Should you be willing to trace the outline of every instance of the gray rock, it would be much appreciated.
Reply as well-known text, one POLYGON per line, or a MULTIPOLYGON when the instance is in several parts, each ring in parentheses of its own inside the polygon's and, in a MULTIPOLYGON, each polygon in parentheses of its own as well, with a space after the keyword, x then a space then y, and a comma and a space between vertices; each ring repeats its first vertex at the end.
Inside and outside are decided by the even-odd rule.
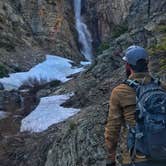
POLYGON ((142 27, 152 20, 154 21, 152 22, 157 22, 158 18, 165 14, 166 10, 166 2, 163 0, 134 0, 132 5, 130 9, 130 12, 128 18, 128 24, 130 29, 136 29, 140 27, 142 27))
POLYGON ((128 17, 130 7, 132 4, 134 0, 108 0, 104 1, 100 0, 87 0, 83 2, 85 3, 85 7, 83 7, 84 11, 83 14, 84 14, 88 25, 94 40, 94 46, 98 46, 101 42, 109 41, 111 36, 114 25, 119 25, 123 23, 126 19, 127 15, 128 17))
POLYGON ((0 90, 4 90, 4 87, 2 83, 0 81, 0 90))

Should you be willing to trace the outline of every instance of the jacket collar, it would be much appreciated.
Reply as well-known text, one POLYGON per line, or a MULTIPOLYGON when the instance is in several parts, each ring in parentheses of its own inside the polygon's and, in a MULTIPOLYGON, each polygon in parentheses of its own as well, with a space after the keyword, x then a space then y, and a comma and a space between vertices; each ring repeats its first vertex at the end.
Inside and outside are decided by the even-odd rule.
POLYGON ((151 82, 152 78, 148 72, 144 73, 134 73, 129 76, 129 79, 136 80, 139 82, 145 84, 143 83, 147 83, 151 82))

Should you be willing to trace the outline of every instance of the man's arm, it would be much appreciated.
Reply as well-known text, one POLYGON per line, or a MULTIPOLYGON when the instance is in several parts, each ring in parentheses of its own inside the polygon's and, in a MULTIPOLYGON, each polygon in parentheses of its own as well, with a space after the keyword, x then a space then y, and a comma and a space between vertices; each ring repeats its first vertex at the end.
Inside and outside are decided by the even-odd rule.
POLYGON ((161 87, 166 90, 166 83, 162 82, 161 83, 161 87))
POLYGON ((106 126, 105 129, 105 141, 106 147, 108 151, 108 160, 112 160, 110 161, 115 162, 116 149, 119 137, 122 121, 122 107, 121 109, 119 98, 116 90, 115 88, 112 92, 110 100, 110 106, 109 113, 106 126))

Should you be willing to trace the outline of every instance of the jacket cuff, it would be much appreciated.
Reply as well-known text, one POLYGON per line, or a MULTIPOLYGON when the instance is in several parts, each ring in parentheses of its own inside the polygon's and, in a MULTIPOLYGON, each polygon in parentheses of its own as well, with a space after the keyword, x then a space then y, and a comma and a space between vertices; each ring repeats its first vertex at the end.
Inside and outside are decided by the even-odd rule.
POLYGON ((116 165, 115 161, 112 161, 108 159, 107 161, 106 159, 106 166, 115 166, 116 165))

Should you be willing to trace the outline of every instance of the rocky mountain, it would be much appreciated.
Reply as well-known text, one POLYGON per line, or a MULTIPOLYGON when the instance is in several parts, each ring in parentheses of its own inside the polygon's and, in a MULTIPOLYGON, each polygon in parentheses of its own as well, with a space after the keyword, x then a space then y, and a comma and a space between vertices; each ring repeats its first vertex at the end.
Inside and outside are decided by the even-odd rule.
MULTIPOLYGON (((52 126, 47 130, 39 134, 23 133, 19 133, 18 129, 11 135, 9 134, 0 136, 0 165, 5 166, 64 166, 104 166, 105 160, 104 137, 103 133, 109 106, 109 97, 112 89, 125 78, 123 63, 121 59, 124 49, 132 44, 138 44, 145 47, 149 51, 150 57, 150 70, 151 74, 159 76, 165 81, 166 73, 166 60, 165 56, 166 50, 166 0, 103 0, 84 0, 82 3, 82 13, 92 35, 94 45, 95 59, 92 64, 88 69, 79 75, 75 74, 73 79, 63 84, 57 84, 53 86, 48 86, 37 92, 39 97, 41 95, 53 95, 74 92, 75 95, 62 105, 68 107, 80 108, 81 110, 78 114, 61 123, 52 126)), ((5 62, 10 67, 11 63, 20 65, 27 64, 27 68, 41 60, 42 56, 45 52, 57 53, 71 58, 75 60, 80 60, 79 45, 77 41, 77 34, 74 27, 74 18, 72 1, 59 0, 23 1, 5 1, 1 0, 0 4, 7 4, 8 11, 2 5, 2 17, 5 21, 0 24, 3 37, 0 41, 3 43, 0 49, 4 51, 1 62, 5 62), (56 27, 61 27, 53 41, 53 45, 49 45, 51 38, 48 34, 55 22, 53 17, 56 17, 56 27), (17 20, 18 28, 13 29, 12 21, 13 17, 17 20), (29 59, 30 53, 27 51, 33 52, 32 62, 28 60, 29 66, 25 59, 29 59), (20 11, 14 11, 15 4, 20 11), (40 5, 40 14, 36 12, 40 5), (23 62, 19 63, 24 54, 23 62), (23 13, 29 13, 23 17, 23 13), (63 16, 63 23, 60 22, 63 16)), ((118 158, 120 163, 120 153, 118 158)), ((20 69, 25 67, 18 66, 20 69)))

